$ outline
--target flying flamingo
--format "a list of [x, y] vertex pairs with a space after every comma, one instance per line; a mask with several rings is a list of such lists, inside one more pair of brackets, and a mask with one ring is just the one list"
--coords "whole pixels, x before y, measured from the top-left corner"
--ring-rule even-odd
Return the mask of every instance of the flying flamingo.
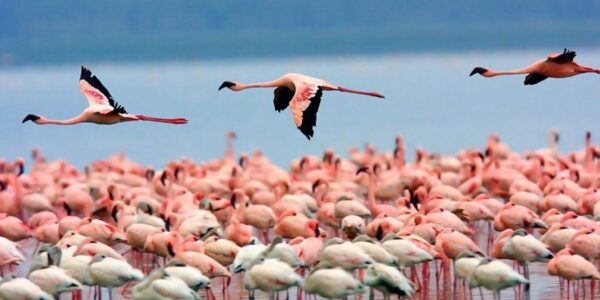
[[385, 96], [375, 92], [368, 92], [349, 89], [334, 85], [324, 80], [296, 73], [289, 73], [273, 81], [247, 84], [228, 81], [222, 83], [219, 89], [228, 88], [234, 91], [239, 91], [250, 88], [262, 88], [275, 87], [274, 94], [274, 107], [276, 111], [281, 112], [290, 105], [295, 125], [309, 140], [313, 137], [317, 119], [317, 114], [323, 91], [337, 91], [364, 95], [381, 98]]
[[551, 54], [545, 59], [540, 60], [524, 68], [510, 71], [496, 71], [480, 67], [477, 67], [473, 69], [469, 76], [476, 74], [479, 74], [485, 77], [492, 77], [502, 75], [509, 75], [528, 74], [525, 79], [524, 84], [527, 85], [534, 85], [550, 77], [553, 78], [564, 78], [586, 73], [595, 73], [600, 74], [600, 70], [578, 64], [573, 61], [576, 55], [576, 52], [564, 49], [563, 53], [557, 53]]
[[106, 125], [130, 121], [148, 121], [175, 124], [187, 124], [186, 118], [177, 118], [171, 119], [159, 118], [142, 115], [136, 115], [128, 114], [124, 107], [116, 102], [108, 91], [97, 77], [88, 69], [82, 66], [79, 84], [81, 93], [87, 98], [89, 105], [81, 114], [73, 118], [65, 120], [58, 120], [48, 119], [42, 116], [33, 114], [29, 114], [24, 118], [22, 122], [31, 121], [39, 125], [51, 124], [64, 125], [70, 125], [87, 122]]

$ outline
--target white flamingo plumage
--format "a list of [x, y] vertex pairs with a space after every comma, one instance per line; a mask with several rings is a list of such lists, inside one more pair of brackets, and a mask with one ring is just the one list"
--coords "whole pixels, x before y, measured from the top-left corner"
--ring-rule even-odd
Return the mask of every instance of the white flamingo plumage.
[[310, 140], [314, 134], [314, 127], [316, 127], [317, 115], [323, 91], [337, 91], [365, 95], [380, 98], [384, 98], [384, 96], [375, 92], [369, 92], [354, 90], [334, 85], [324, 80], [301, 74], [293, 73], [288, 73], [275, 80], [267, 82], [244, 84], [228, 81], [222, 83], [219, 89], [228, 88], [234, 91], [239, 91], [250, 88], [265, 88], [274, 87], [274, 107], [276, 111], [280, 112], [284, 110], [289, 106], [291, 110], [296, 127]]
[[89, 106], [79, 115], [73, 118], [65, 120], [58, 120], [48, 119], [42, 116], [33, 114], [29, 114], [23, 119], [22, 123], [31, 121], [39, 125], [51, 124], [62, 125], [71, 125], [81, 123], [93, 123], [106, 125], [130, 121], [148, 121], [175, 124], [187, 124], [186, 118], [177, 118], [171, 119], [159, 118], [142, 115], [136, 115], [128, 114], [124, 107], [116, 102], [108, 91], [97, 77], [88, 69], [82, 66], [79, 84], [81, 93], [87, 98]]

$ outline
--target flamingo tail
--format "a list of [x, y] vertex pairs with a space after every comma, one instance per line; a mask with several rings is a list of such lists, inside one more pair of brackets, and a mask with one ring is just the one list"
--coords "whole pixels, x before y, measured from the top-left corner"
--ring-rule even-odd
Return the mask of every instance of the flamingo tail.
[[160, 118], [142, 115], [136, 115], [137, 118], [142, 121], [158, 122], [162, 123], [177, 124], [185, 124], [188, 122], [187, 119], [183, 118]]
[[356, 94], [365, 95], [373, 97], [382, 98], [386, 98], [383, 95], [375, 92], [370, 92], [355, 90], [342, 87], [338, 87], [337, 90], [341, 92], [352, 93]]

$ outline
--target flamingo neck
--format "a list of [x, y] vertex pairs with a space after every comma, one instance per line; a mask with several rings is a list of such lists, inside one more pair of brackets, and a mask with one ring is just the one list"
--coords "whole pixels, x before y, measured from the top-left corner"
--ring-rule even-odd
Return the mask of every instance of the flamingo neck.
[[277, 87], [281, 84], [281, 80], [275, 80], [273, 81], [244, 84], [239, 83], [234, 86], [233, 88], [238, 91], [251, 88], [266, 88]]
[[373, 175], [371, 175], [369, 181], [370, 179], [368, 190], [368, 203], [370, 207], [369, 207], [372, 212], [372, 213], [376, 206], [375, 193], [376, 188], [377, 184], [377, 180], [375, 176]]
[[59, 120], [49, 119], [42, 117], [36, 122], [37, 124], [42, 125], [50, 124], [59, 125], [71, 125], [83, 122], [84, 121], [81, 116], [78, 116], [73, 118], [65, 120]]
[[505, 75], [510, 75], [527, 74], [531, 72], [532, 71], [528, 69], [530, 68], [522, 68], [524, 69], [510, 70], [506, 71], [502, 71], [488, 70], [485, 74], [485, 76], [490, 77]]

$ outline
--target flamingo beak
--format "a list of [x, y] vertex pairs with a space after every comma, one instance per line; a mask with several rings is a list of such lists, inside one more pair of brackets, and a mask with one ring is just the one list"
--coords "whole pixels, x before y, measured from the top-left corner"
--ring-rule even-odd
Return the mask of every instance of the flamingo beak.
[[64, 204], [63, 202], [63, 207], [69, 216], [72, 214], [72, 210], [69, 205], [65, 202]]
[[314, 194], [317, 187], [321, 184], [321, 180], [319, 178], [318, 180], [314, 182], [312, 186], [312, 190], [313, 194]]
[[362, 167], [361, 167], [357, 170], [356, 175], [358, 175], [363, 172], [366, 172], [368, 168], [369, 167], [364, 166]]
[[469, 75], [469, 76], [473, 76], [475, 74], [481, 74], [479, 75], [483, 74], [488, 71], [487, 69], [480, 67], [475, 67], [471, 72]]
[[34, 122], [41, 118], [40, 117], [36, 115], [32, 114], [28, 114], [23, 120], [22, 123], [24, 123], [28, 121], [32, 121]]
[[166, 172], [163, 172], [160, 178], [160, 180], [163, 186], [167, 185], [165, 183], [165, 181], [167, 177], [167, 176]]
[[116, 222], [118, 222], [118, 219], [117, 215], [118, 211], [118, 207], [116, 206], [112, 208], [111, 215], [112, 219]]
[[233, 194], [232, 195], [230, 201], [231, 206], [235, 209], [236, 208], [235, 201], [236, 203], [236, 198], [237, 198], [235, 193]]
[[384, 236], [383, 228], [380, 226], [378, 226], [376, 233], [376, 238], [379, 240], [381, 240]]
[[320, 230], [318, 226], [315, 228], [315, 237], [319, 237], [320, 235]]
[[168, 243], [167, 246], [167, 250], [169, 255], [173, 257], [175, 256], [175, 253], [173, 247], [171, 243]]
[[230, 81], [224, 81], [220, 86], [218, 89], [219, 91], [223, 89], [224, 88], [230, 88], [236, 84]]

